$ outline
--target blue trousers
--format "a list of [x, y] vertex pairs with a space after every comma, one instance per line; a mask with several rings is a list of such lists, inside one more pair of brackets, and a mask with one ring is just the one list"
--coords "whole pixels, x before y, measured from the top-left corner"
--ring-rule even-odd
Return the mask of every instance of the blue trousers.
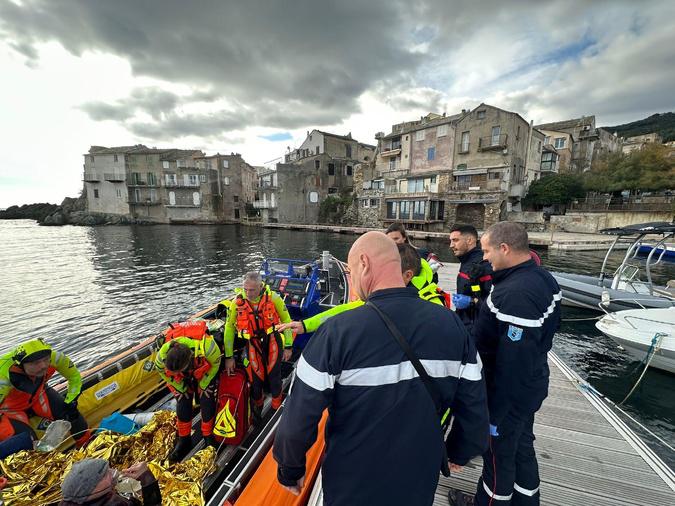
[[533, 432], [534, 412], [524, 413], [510, 411], [497, 428], [499, 436], [491, 436], [489, 448], [483, 456], [483, 473], [478, 483], [475, 498], [475, 504], [482, 506], [504, 506], [508, 505], [519, 506], [539, 506], [540, 502], [539, 487], [540, 483], [538, 465], [533, 444], [535, 439]]

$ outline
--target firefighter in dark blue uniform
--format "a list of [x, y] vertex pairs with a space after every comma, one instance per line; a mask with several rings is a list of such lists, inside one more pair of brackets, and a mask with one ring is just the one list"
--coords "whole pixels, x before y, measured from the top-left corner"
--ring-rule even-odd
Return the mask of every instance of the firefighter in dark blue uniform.
[[460, 268], [457, 278], [457, 289], [452, 302], [457, 314], [471, 333], [481, 305], [489, 295], [492, 284], [492, 269], [490, 265], [483, 257], [483, 252], [478, 241], [477, 229], [470, 225], [454, 225], [450, 231], [450, 248], [460, 261]]
[[305, 454], [317, 437], [317, 425], [325, 408], [329, 413], [326, 428], [326, 454], [322, 466], [324, 501], [325, 506], [397, 504], [432, 505], [443, 456], [443, 436], [437, 406], [403, 350], [378, 313], [368, 304], [375, 304], [391, 319], [438, 387], [445, 406], [450, 407], [454, 419], [446, 444], [448, 458], [454, 471], [487, 448], [489, 433], [487, 408], [480, 361], [472, 340], [455, 314], [441, 306], [420, 299], [416, 289], [403, 286], [400, 256], [394, 243], [380, 232], [367, 232], [355, 242], [348, 256], [353, 289], [367, 304], [339, 314], [323, 323], [304, 350], [298, 362], [296, 376], [275, 437], [273, 454], [278, 464], [278, 481], [294, 493], [300, 493], [305, 471]]
[[501, 222], [489, 228], [481, 238], [484, 258], [491, 263], [493, 270], [493, 289], [483, 305], [474, 326], [474, 336], [478, 350], [483, 361], [487, 386], [491, 436], [489, 449], [483, 456], [483, 474], [477, 486], [475, 500], [477, 505], [539, 505], [539, 472], [533, 443], [535, 438], [533, 432], [534, 417], [548, 393], [549, 373], [547, 354], [551, 347], [554, 334], [559, 327], [561, 291], [554, 278], [530, 257], [527, 232], [520, 224]]

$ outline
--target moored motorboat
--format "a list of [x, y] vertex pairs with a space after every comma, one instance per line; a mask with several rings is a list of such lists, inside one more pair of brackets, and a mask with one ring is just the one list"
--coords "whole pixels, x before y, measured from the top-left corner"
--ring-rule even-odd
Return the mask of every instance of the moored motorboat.
[[[600, 232], [616, 235], [616, 239], [606, 253], [599, 276], [593, 276], [561, 272], [552, 272], [562, 291], [564, 304], [599, 311], [605, 309], [612, 312], [638, 308], [665, 308], [675, 306], [675, 290], [670, 286], [659, 286], [653, 282], [651, 269], [663, 261], [664, 254], [657, 254], [658, 249], [675, 235], [675, 224], [661, 222], [638, 224], [626, 227], [607, 229]], [[620, 267], [611, 275], [606, 271], [609, 256], [619, 242], [627, 240], [631, 241]], [[652, 236], [660, 236], [643, 264], [637, 260], [638, 250], [647, 235]], [[644, 269], [646, 280], [641, 279], [641, 273]]]
[[649, 362], [649, 366], [670, 372], [675, 374], [675, 307], [668, 308], [636, 309], [609, 313], [596, 323], [596, 327], [622, 347], [636, 360]]

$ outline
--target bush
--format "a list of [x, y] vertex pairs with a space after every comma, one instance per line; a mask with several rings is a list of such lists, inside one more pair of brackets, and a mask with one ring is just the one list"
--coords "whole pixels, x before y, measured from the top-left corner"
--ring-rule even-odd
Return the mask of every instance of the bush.
[[554, 174], [545, 176], [531, 184], [524, 200], [524, 204], [535, 206], [566, 205], [576, 198], [583, 197], [585, 192], [583, 186], [582, 181], [578, 176], [562, 174]]

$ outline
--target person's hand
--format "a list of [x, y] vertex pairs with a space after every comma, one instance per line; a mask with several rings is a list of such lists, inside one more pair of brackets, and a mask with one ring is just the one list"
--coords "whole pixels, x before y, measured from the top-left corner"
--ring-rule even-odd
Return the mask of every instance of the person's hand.
[[290, 486], [282, 485], [283, 488], [287, 490], [293, 494], [297, 496], [299, 496], [304, 485], [305, 478], [304, 474], [296, 483], [296, 485], [292, 486]]
[[459, 294], [452, 294], [452, 302], [453, 306], [457, 309], [465, 309], [469, 307], [471, 303], [472, 299], [470, 296]]
[[229, 375], [233, 375], [235, 368], [235, 362], [234, 358], [230, 357], [225, 359], [225, 363], [224, 368], [225, 372]]
[[121, 471], [122, 475], [136, 480], [140, 482], [143, 487], [147, 486], [154, 481], [156, 481], [154, 474], [150, 470], [146, 462], [140, 462], [133, 465], [128, 468]]
[[450, 462], [448, 462], [451, 473], [460, 473], [463, 469], [464, 466], [458, 465], [453, 463], [449, 461]]
[[282, 360], [286, 362], [290, 361], [290, 360], [292, 356], [292, 352], [293, 352], [292, 348], [285, 348], [283, 352], [283, 355]]
[[284, 332], [285, 330], [290, 329], [296, 334], [301, 334], [305, 332], [304, 326], [303, 326], [302, 322], [298, 321], [291, 321], [291, 322], [279, 324], [275, 329], [280, 332]]
[[490, 424], [490, 435], [494, 437], [500, 436], [497, 429], [497, 426]]

